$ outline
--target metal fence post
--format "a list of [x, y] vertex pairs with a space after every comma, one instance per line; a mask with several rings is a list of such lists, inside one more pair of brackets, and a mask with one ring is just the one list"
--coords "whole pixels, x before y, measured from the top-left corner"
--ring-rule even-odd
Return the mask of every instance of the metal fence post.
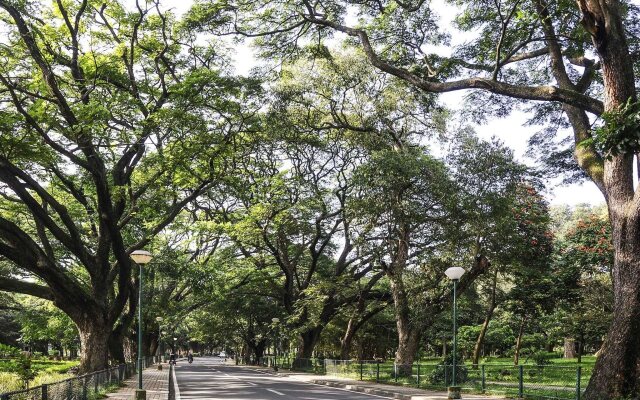
[[363, 379], [363, 360], [360, 360], [360, 381], [364, 380]]
[[394, 361], [394, 379], [397, 384], [398, 381], [398, 376], [397, 365]]
[[72, 399], [73, 397], [73, 388], [72, 379], [69, 379], [67, 382], [67, 397], [68, 399]]
[[519, 370], [518, 374], [519, 382], [519, 397], [522, 398], [523, 398], [523, 365], [519, 365]]
[[576, 400], [580, 400], [581, 396], [581, 366], [579, 366], [577, 367], [576, 376]]
[[[48, 386], [47, 384], [43, 384], [41, 387], [41, 400], [48, 400]], [[4, 397], [3, 398], [4, 400]], [[7, 398], [8, 400], [8, 397]]]
[[376, 362], [376, 383], [379, 383], [380, 365], [380, 361], [378, 359]]
[[482, 393], [484, 393], [486, 389], [486, 381], [485, 370], [485, 366], [484, 363], [481, 367], [481, 387]]
[[447, 387], [449, 386], [448, 375], [448, 366], [445, 362], [444, 367], [444, 373], [445, 377], [444, 381], [445, 383], [445, 387]]
[[97, 393], [99, 389], [99, 375], [100, 374], [97, 373], [93, 374], [94, 380], [94, 393]]
[[420, 365], [418, 362], [417, 367], [417, 385], [419, 388], [420, 384]]

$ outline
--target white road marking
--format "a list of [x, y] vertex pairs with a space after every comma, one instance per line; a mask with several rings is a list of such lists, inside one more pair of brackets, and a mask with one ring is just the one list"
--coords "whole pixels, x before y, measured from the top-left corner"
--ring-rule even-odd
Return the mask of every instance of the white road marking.
[[176, 376], [175, 372], [175, 368], [176, 367], [172, 368], [172, 375], [174, 387], [175, 395], [175, 400], [181, 400], [181, 397], [179, 387]]
[[267, 390], [274, 393], [279, 395], [284, 396], [285, 394], [273, 389], [265, 389]]
[[[299, 382], [323, 387], [326, 389], [331, 389], [349, 392], [354, 394], [356, 393], [364, 396], [368, 396], [385, 399], [394, 399], [391, 397], [383, 396], [379, 395], [362, 392], [357, 391], [343, 388], [341, 388], [325, 385], [315, 383], [306, 381], [301, 381]], [[267, 375], [273, 376], [275, 378], [280, 377], [272, 373], [259, 370], [250, 368], [242, 368], [242, 369]], [[266, 390], [273, 391], [272, 389], [268, 389]]]
[[255, 372], [271, 376], [275, 377], [279, 377], [279, 376], [273, 373], [250, 368], [243, 368], [243, 369], [248, 371]]
[[326, 389], [331, 389], [345, 391], [352, 393], [356, 393], [365, 396], [370, 396], [379, 398], [390, 399], [394, 399], [391, 397], [387, 397], [379, 395], [362, 392], [357, 391], [348, 389], [335, 387], [321, 384], [319, 384], [312, 382], [308, 382], [302, 381], [305, 383], [312, 385], [320, 386], [325, 388]]
[[228, 373], [224, 373], [224, 375], [229, 377], [233, 379], [240, 380], [244, 380], [240, 378], [229, 374]]

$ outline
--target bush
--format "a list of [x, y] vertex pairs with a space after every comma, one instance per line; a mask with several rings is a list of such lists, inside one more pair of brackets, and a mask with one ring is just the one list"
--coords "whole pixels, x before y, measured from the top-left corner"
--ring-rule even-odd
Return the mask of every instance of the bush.
[[[453, 357], [450, 353], [444, 360], [439, 363], [429, 377], [430, 383], [436, 385], [449, 385], [451, 382], [453, 366]], [[463, 361], [458, 357], [456, 360], [456, 385], [466, 382], [468, 377], [468, 370]]]
[[0, 343], [0, 358], [10, 358], [19, 357], [21, 353], [20, 349], [7, 345], [5, 345]]
[[17, 374], [22, 381], [25, 387], [28, 388], [29, 386], [29, 382], [33, 380], [37, 376], [37, 372], [32, 369], [31, 361], [30, 357], [22, 355], [16, 361], [15, 368], [14, 372]]
[[537, 351], [532, 354], [531, 357], [535, 364], [540, 368], [544, 368], [544, 366], [551, 364], [548, 353], [541, 351]]

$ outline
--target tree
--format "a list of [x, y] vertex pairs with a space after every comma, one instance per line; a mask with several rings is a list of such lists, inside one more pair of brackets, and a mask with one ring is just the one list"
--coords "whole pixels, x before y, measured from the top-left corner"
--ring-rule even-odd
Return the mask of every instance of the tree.
[[[232, 205], [210, 208], [206, 217], [219, 224], [232, 241], [235, 250], [258, 270], [266, 269], [271, 272], [276, 296], [289, 319], [287, 324], [300, 334], [299, 357], [309, 359], [322, 331], [343, 305], [352, 301], [351, 285], [367, 276], [372, 268], [361, 262], [361, 257], [353, 254], [348, 219], [344, 214], [348, 187], [344, 177], [352, 161], [348, 153], [338, 143], [329, 139], [327, 143], [310, 144], [292, 141], [280, 149], [269, 146], [253, 156], [259, 159], [242, 161], [246, 173], [233, 179], [220, 198], [211, 198], [212, 203], [218, 202]], [[290, 170], [281, 170], [284, 160], [292, 165]], [[370, 278], [369, 291], [379, 278]], [[343, 242], [340, 251], [338, 246], [339, 240]]]
[[16, 319], [21, 325], [21, 331], [22, 342], [31, 344], [31, 348], [36, 343], [40, 342], [44, 344], [44, 350], [49, 343], [57, 352], [60, 356], [64, 355], [64, 348], [69, 349], [69, 356], [77, 355], [78, 345], [78, 332], [75, 326], [68, 316], [58, 309], [49, 301], [23, 296], [21, 303], [22, 309], [18, 314]]
[[[356, 54], [340, 54], [323, 60], [302, 59], [291, 65], [286, 65], [277, 86], [269, 114], [265, 116], [265, 131], [240, 163], [245, 174], [229, 181], [229, 187], [212, 200], [219, 207], [211, 207], [213, 216], [218, 208], [227, 233], [243, 256], [253, 262], [257, 268], [276, 267], [282, 275], [280, 294], [281, 303], [289, 319], [289, 325], [300, 333], [299, 357], [309, 358], [325, 327], [344, 307], [354, 303], [387, 296], [376, 289], [377, 282], [385, 275], [379, 271], [373, 272], [375, 260], [369, 251], [356, 252], [356, 243], [367, 229], [355, 231], [351, 226], [357, 211], [350, 208], [349, 201], [358, 194], [352, 191], [352, 173], [368, 153], [364, 148], [385, 140], [379, 132], [386, 125], [397, 125], [412, 129], [427, 123], [421, 109], [404, 97], [412, 95], [357, 60], [363, 56]], [[354, 323], [345, 340], [347, 346], [354, 332]], [[363, 137], [361, 132], [373, 132], [375, 137]]]
[[611, 285], [611, 276], [613, 261], [613, 251], [611, 239], [611, 228], [606, 216], [606, 209], [578, 208], [562, 218], [562, 224], [558, 230], [553, 260], [557, 270], [561, 271], [566, 294], [562, 298], [554, 317], [563, 322], [560, 330], [566, 342], [573, 348], [565, 349], [565, 354], [571, 353], [580, 360], [583, 353], [590, 347], [593, 352], [598, 351], [611, 319], [611, 312], [613, 308], [613, 289]]
[[398, 348], [395, 359], [396, 364], [400, 365], [402, 375], [410, 374], [423, 326], [415, 320], [409, 282], [413, 280], [410, 266], [415, 265], [425, 252], [434, 252], [445, 240], [447, 223], [452, 223], [451, 213], [452, 201], [457, 191], [447, 175], [446, 167], [439, 161], [423, 153], [421, 149], [412, 149], [401, 136], [402, 141], [395, 148], [391, 146], [373, 153], [371, 159], [356, 170], [354, 179], [357, 191], [364, 193], [354, 201], [358, 225], [374, 227], [364, 237], [366, 246], [371, 248], [382, 269], [389, 279], [394, 305], [398, 336]]
[[37, 2], [1, 1], [2, 25], [7, 34], [7, 43], [0, 50], [3, 61], [0, 73], [4, 106], [0, 115], [0, 175], [2, 199], [0, 205], [0, 257], [13, 263], [19, 273], [1, 276], [0, 289], [52, 300], [78, 327], [81, 344], [81, 371], [86, 372], [106, 368], [108, 339], [123, 334], [121, 329], [112, 330], [117, 323], [127, 326], [134, 317], [136, 291], [132, 289], [130, 252], [144, 247], [175, 218], [182, 208], [211, 184], [229, 138], [246, 122], [238, 113], [240, 102], [249, 107], [251, 85], [225, 77], [211, 48], [192, 45], [190, 33], [176, 25], [172, 15], [161, 12], [158, 4], [137, 5], [132, 13], [119, 3], [69, 2], [58, 1], [50, 7]]
[[[449, 37], [439, 24], [432, 3], [423, 1], [359, 1], [324, 0], [315, 2], [301, 1], [230, 2], [207, 15], [208, 21], [227, 20], [238, 34], [264, 37], [263, 43], [270, 54], [292, 54], [300, 36], [311, 35], [323, 38], [334, 32], [341, 32], [360, 44], [372, 65], [407, 82], [418, 90], [433, 93], [470, 89], [480, 90], [475, 99], [491, 100], [499, 114], [504, 114], [521, 101], [535, 101], [536, 121], [569, 125], [572, 131], [572, 148], [559, 152], [563, 157], [555, 158], [562, 166], [575, 165], [566, 161], [572, 154], [581, 171], [594, 182], [606, 199], [611, 223], [615, 258], [613, 278], [614, 292], [614, 317], [585, 395], [587, 399], [605, 399], [638, 395], [640, 347], [637, 341], [640, 331], [637, 321], [640, 311], [640, 191], [634, 187], [633, 166], [640, 151], [636, 67], [638, 43], [638, 13], [635, 5], [623, 0], [584, 0], [553, 2], [542, 0], [523, 2], [510, 0], [456, 2], [461, 11], [456, 21], [458, 29], [469, 32], [480, 32], [473, 39], [459, 46], [450, 46], [449, 54], [444, 56], [429, 50], [431, 45], [448, 45]], [[538, 139], [549, 149], [557, 147], [551, 136]], [[602, 126], [593, 130], [589, 119], [602, 117]], [[359, 23], [353, 26], [345, 16], [348, 12], [359, 17]]]

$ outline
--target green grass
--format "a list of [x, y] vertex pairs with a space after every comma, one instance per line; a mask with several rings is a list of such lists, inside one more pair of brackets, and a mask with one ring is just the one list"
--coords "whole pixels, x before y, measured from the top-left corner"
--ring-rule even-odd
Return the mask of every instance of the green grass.
[[[45, 372], [50, 373], [57, 373], [62, 374], [67, 373], [70, 369], [79, 365], [79, 361], [57, 361], [42, 359], [35, 359], [31, 361], [31, 368], [39, 373]], [[9, 359], [0, 359], [0, 372], [12, 372], [16, 361]]]
[[0, 393], [3, 393], [16, 390], [19, 390], [23, 388], [22, 382], [19, 380], [17, 375], [12, 373], [6, 372], [0, 372]]
[[[79, 361], [57, 361], [42, 359], [37, 359], [31, 361], [31, 369], [38, 373], [35, 378], [28, 384], [32, 387], [64, 380], [75, 376], [67, 372], [72, 368], [78, 366]], [[14, 371], [15, 361], [8, 359], [0, 359], [0, 393], [24, 389], [23, 383]]]
[[[583, 357], [582, 364], [577, 364], [576, 360], [554, 359], [549, 360], [550, 364], [543, 366], [538, 366], [530, 360], [522, 360], [524, 389], [523, 393], [525, 398], [540, 399], [570, 399], [575, 398], [577, 366], [581, 365], [581, 389], [586, 388], [596, 357]], [[379, 367], [374, 364], [363, 364], [362, 377], [364, 381], [375, 381], [377, 374], [379, 382], [384, 383], [417, 387], [436, 390], [445, 390], [450, 382], [445, 383], [441, 372], [439, 380], [433, 381], [434, 372], [438, 368], [437, 364], [442, 359], [423, 359], [414, 364], [412, 376], [395, 378], [393, 362], [380, 363]], [[485, 387], [487, 393], [518, 397], [519, 381], [519, 367], [514, 366], [511, 358], [484, 359]], [[467, 378], [463, 382], [457, 381], [466, 392], [482, 392], [482, 368], [474, 369], [467, 361]], [[336, 374], [356, 380], [360, 379], [360, 365], [357, 361], [346, 364], [339, 364], [332, 370], [327, 371], [328, 375]], [[420, 367], [420, 375], [418, 378], [418, 363]]]

